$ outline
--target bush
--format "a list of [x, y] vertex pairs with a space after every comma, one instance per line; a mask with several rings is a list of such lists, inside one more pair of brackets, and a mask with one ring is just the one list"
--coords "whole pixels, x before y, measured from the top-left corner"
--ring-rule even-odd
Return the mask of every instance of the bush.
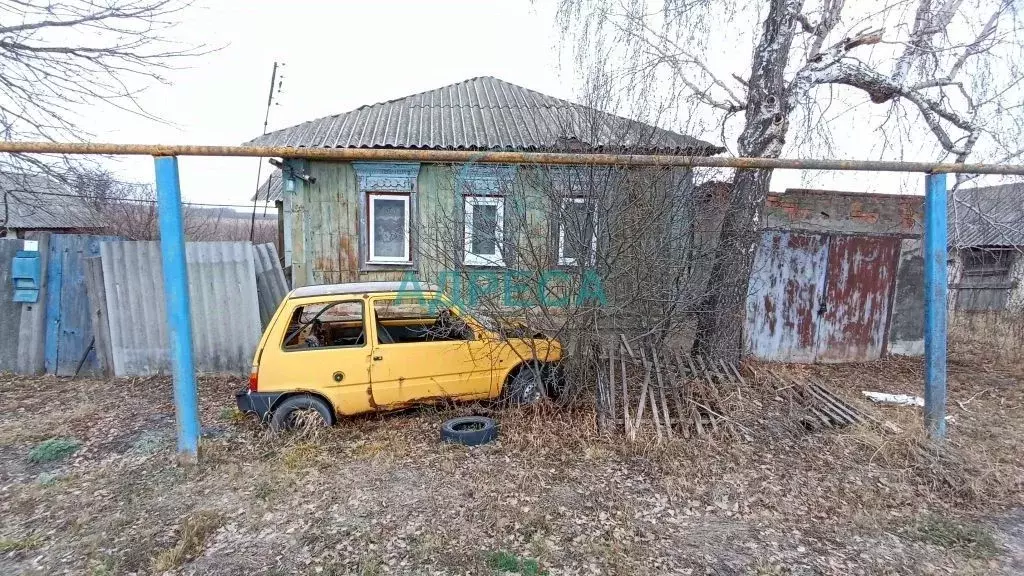
[[46, 463], [64, 459], [77, 451], [81, 444], [76, 440], [68, 438], [51, 438], [39, 444], [30, 451], [29, 456], [29, 461], [33, 463]]

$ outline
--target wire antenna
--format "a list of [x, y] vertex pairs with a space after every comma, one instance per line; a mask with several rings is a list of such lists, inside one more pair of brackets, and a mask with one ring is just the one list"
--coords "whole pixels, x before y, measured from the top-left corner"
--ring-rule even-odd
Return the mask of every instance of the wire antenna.
[[[278, 63], [276, 60], [273, 65], [263, 127], [262, 135], [266, 135], [268, 127], [269, 117], [270, 111], [275, 102], [275, 96], [281, 93], [284, 78], [283, 72], [278, 82], [278, 69], [284, 67], [284, 63]], [[261, 175], [263, 163], [260, 157], [257, 171], [256, 190], [254, 195], [250, 227], [250, 241], [254, 243], [254, 234], [256, 213], [258, 205], [258, 198], [261, 180]], [[268, 180], [268, 185], [266, 203], [269, 204], [270, 183]], [[264, 212], [266, 215], [266, 205]]]

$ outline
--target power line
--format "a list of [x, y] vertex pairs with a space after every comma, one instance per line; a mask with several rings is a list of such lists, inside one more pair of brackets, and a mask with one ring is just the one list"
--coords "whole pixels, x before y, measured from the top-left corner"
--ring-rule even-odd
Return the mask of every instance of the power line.
[[[49, 196], [75, 198], [85, 201], [91, 200], [91, 197], [78, 194], [51, 192], [32, 191], [24, 190], [23, 192], [36, 196]], [[238, 208], [251, 208], [250, 204], [205, 203], [201, 202], [182, 202], [182, 205], [190, 206], [209, 207]], [[152, 199], [127, 199], [123, 201], [127, 203], [150, 204], [156, 204], [158, 200]], [[10, 190], [10, 192], [17, 194], [19, 190]], [[103, 200], [103, 198], [94, 198], [97, 200]], [[277, 210], [276, 206], [272, 209]]]

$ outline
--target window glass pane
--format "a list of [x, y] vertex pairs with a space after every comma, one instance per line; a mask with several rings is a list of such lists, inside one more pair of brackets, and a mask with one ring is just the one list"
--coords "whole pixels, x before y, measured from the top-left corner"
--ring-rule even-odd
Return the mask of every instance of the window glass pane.
[[432, 298], [425, 297], [421, 298], [410, 297], [392, 300], [379, 300], [374, 303], [375, 314], [381, 319], [401, 318], [406, 319], [428, 318], [433, 319], [437, 314], [438, 303]]
[[407, 227], [405, 212], [406, 199], [373, 198], [373, 217], [374, 257], [399, 258], [405, 257], [405, 246]]
[[285, 350], [299, 350], [311, 348], [326, 348], [365, 345], [361, 302], [339, 302], [329, 304], [325, 303], [311, 304], [296, 308], [290, 320], [283, 345]]
[[563, 204], [563, 242], [562, 257], [566, 259], [576, 259], [583, 258], [590, 252], [594, 234], [592, 206], [587, 202], [570, 202]]
[[481, 255], [492, 255], [497, 253], [496, 233], [498, 224], [497, 219], [497, 206], [476, 204], [472, 206], [471, 239], [471, 253]]
[[382, 344], [399, 344], [459, 340], [471, 340], [475, 337], [466, 322], [432, 297], [425, 296], [422, 298], [412, 297], [390, 300], [378, 300], [374, 302], [374, 315], [378, 342]]

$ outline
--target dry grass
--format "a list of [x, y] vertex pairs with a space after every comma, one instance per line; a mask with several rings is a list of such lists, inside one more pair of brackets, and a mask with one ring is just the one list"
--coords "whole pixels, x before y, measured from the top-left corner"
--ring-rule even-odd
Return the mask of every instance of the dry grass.
[[981, 312], [972, 313], [958, 312], [951, 315], [949, 325], [949, 339], [952, 350], [951, 361], [960, 362], [973, 366], [985, 365], [991, 369], [1003, 369], [1019, 372], [1024, 364], [1024, 311], [1007, 311], [999, 313]]
[[[9, 544], [0, 558], [0, 574], [147, 574], [165, 570], [186, 574], [304, 573], [339, 574], [493, 574], [500, 553], [503, 565], [558, 574], [848, 574], [1021, 573], [1013, 538], [1023, 530], [1024, 478], [1024, 380], [1012, 365], [972, 364], [970, 355], [958, 351], [950, 367], [950, 440], [939, 450], [921, 432], [919, 408], [870, 405], [859, 396], [862, 389], [920, 394], [922, 367], [918, 360], [902, 359], [847, 366], [780, 367], [796, 374], [813, 375], [860, 409], [896, 427], [859, 426], [826, 433], [808, 433], [799, 423], [800, 412], [754, 381], [742, 390], [722, 390], [722, 407], [739, 433], [670, 442], [625, 442], [621, 435], [597, 433], [595, 412], [587, 405], [564, 410], [545, 403], [516, 409], [474, 404], [345, 419], [336, 426], [274, 434], [232, 414], [232, 392], [241, 381], [209, 378], [200, 381], [201, 416], [212, 435], [202, 440], [202, 461], [198, 467], [173, 466], [174, 434], [170, 383], [165, 379], [108, 382], [9, 378], [0, 382], [7, 404], [0, 426], [9, 433], [0, 444], [0, 534]], [[468, 414], [489, 415], [500, 422], [499, 441], [476, 448], [440, 443], [438, 426], [447, 418]], [[60, 435], [77, 438], [83, 446], [65, 460], [33, 465], [26, 455], [41, 439]], [[83, 390], [101, 411], [81, 411], [81, 404], [50, 401]], [[33, 434], [14, 434], [21, 424], [33, 429]]]
[[153, 560], [153, 571], [158, 572], [164, 572], [178, 567], [201, 553], [208, 538], [221, 526], [223, 519], [220, 513], [212, 511], [200, 511], [188, 516], [178, 531], [177, 542], [174, 546], [159, 553]]

